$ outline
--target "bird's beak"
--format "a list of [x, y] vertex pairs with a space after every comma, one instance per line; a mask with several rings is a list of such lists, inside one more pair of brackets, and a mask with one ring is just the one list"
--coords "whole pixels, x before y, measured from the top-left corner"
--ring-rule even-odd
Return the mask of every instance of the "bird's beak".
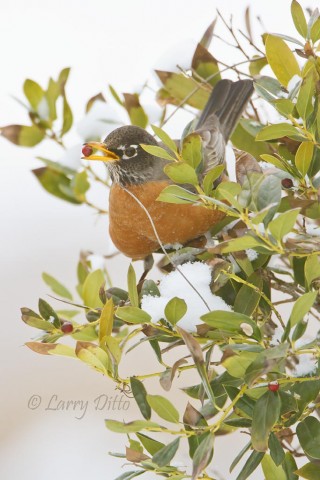
[[[93, 160], [105, 162], [116, 161], [120, 159], [120, 157], [113, 152], [107, 149], [104, 143], [100, 142], [89, 142], [85, 144], [82, 150], [82, 151], [84, 155], [82, 158], [86, 160]], [[92, 152], [93, 151], [97, 150], [95, 151], [101, 152], [101, 155], [90, 153], [90, 148]], [[89, 153], [89, 155], [86, 154], [86, 149]]]

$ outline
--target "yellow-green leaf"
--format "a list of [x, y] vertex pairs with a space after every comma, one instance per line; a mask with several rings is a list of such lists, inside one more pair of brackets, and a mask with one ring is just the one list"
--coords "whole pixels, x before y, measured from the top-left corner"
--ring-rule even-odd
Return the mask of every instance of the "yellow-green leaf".
[[89, 273], [84, 282], [82, 289], [82, 297], [85, 305], [94, 308], [103, 306], [101, 300], [99, 296], [99, 291], [102, 285], [105, 283], [105, 279], [102, 270], [99, 269]]
[[39, 104], [43, 98], [44, 96], [44, 92], [41, 86], [36, 82], [30, 79], [26, 79], [23, 86], [24, 93], [28, 100], [33, 110], [36, 111]]
[[69, 290], [57, 280], [53, 277], [47, 273], [43, 272], [42, 277], [44, 281], [52, 290], [52, 291], [58, 295], [68, 299], [72, 300], [72, 296]]
[[177, 151], [177, 146], [175, 142], [171, 138], [164, 130], [154, 125], [151, 125], [152, 128], [154, 132], [159, 138], [163, 143], [165, 145], [173, 152], [176, 153]]
[[151, 316], [146, 312], [137, 307], [123, 306], [125, 307], [118, 307], [116, 311], [116, 316], [126, 322], [134, 324], [147, 323], [151, 321]]
[[194, 169], [189, 164], [182, 162], [177, 163], [170, 163], [164, 167], [164, 171], [168, 177], [176, 183], [198, 185], [198, 178], [196, 173]]
[[142, 149], [154, 156], [168, 160], [173, 161], [177, 160], [172, 156], [164, 149], [161, 147], [156, 146], [152, 145], [141, 144]]
[[34, 125], [33, 126], [17, 125], [8, 125], [0, 128], [0, 135], [16, 145], [27, 147], [32, 147], [38, 144], [44, 139], [45, 135], [45, 131], [41, 129]]
[[147, 395], [147, 400], [152, 409], [163, 419], [170, 422], [175, 423], [179, 423], [179, 412], [168, 399], [162, 396], [158, 395]]
[[281, 123], [277, 124], [269, 125], [261, 129], [258, 133], [256, 137], [256, 141], [266, 141], [281, 138], [285, 136], [294, 137], [299, 135], [299, 131], [292, 125], [288, 123]]
[[161, 71], [156, 71], [156, 72], [164, 86], [166, 91], [175, 99], [179, 102], [184, 102], [198, 109], [203, 109], [209, 99], [210, 91], [198, 87], [195, 83], [193, 79], [187, 77], [183, 74]]
[[304, 38], [308, 37], [307, 36], [307, 24], [303, 10], [300, 4], [295, 0], [293, 0], [291, 4], [291, 13], [295, 27], [298, 32]]
[[270, 66], [280, 83], [286, 87], [293, 76], [301, 74], [299, 66], [297, 61], [294, 55], [290, 49], [287, 45], [281, 38], [270, 35], [267, 35], [265, 46], [267, 59]]
[[313, 156], [314, 146], [313, 142], [309, 141], [305, 142], [302, 142], [299, 147], [296, 153], [295, 158], [295, 164], [299, 171], [302, 175], [303, 177], [308, 173], [312, 160]]

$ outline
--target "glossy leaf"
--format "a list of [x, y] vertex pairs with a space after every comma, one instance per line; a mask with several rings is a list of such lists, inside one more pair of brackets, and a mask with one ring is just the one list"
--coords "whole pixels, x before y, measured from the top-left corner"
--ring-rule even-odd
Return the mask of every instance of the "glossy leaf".
[[179, 412], [168, 399], [162, 396], [158, 395], [147, 395], [147, 401], [153, 410], [163, 419], [169, 422], [178, 423], [179, 419]]
[[99, 269], [89, 273], [85, 280], [83, 284], [82, 291], [82, 297], [85, 305], [94, 308], [102, 306], [102, 303], [99, 295], [99, 291], [101, 287], [105, 283], [105, 279], [102, 270]]
[[297, 435], [301, 446], [307, 456], [313, 459], [320, 460], [320, 423], [318, 419], [314, 417], [309, 416], [299, 423], [296, 430]]
[[296, 153], [295, 158], [295, 164], [299, 171], [302, 175], [303, 177], [308, 173], [312, 160], [313, 156], [314, 146], [313, 142], [307, 142], [309, 141], [305, 142], [302, 142], [299, 147]]
[[141, 412], [143, 416], [146, 420], [149, 420], [151, 416], [151, 409], [149, 404], [147, 401], [147, 393], [145, 388], [142, 382], [135, 377], [130, 377], [130, 384], [132, 392], [133, 395]]
[[174, 325], [184, 316], [187, 311], [187, 305], [185, 301], [184, 300], [177, 297], [173, 297], [167, 304], [165, 308], [165, 315], [168, 321], [173, 325]]
[[253, 410], [252, 423], [252, 444], [255, 450], [262, 452], [265, 452], [268, 448], [268, 440], [271, 430], [279, 418], [281, 401], [277, 392], [268, 391], [258, 399]]
[[134, 324], [147, 323], [151, 321], [151, 316], [146, 312], [137, 307], [123, 306], [125, 307], [118, 307], [116, 311], [116, 316], [122, 320], [126, 322]]
[[186, 163], [180, 162], [178, 163], [171, 163], [165, 166], [164, 171], [168, 177], [176, 183], [180, 183], [184, 184], [185, 183], [193, 185], [198, 185], [198, 180], [197, 175], [194, 169]]
[[293, 76], [301, 74], [299, 66], [297, 61], [294, 55], [290, 49], [284, 41], [280, 38], [276, 37], [272, 35], [267, 35], [265, 44], [266, 52], [267, 59], [270, 66], [280, 83], [286, 87]]
[[178, 449], [180, 440], [180, 436], [167, 445], [166, 445], [161, 449], [156, 452], [151, 460], [155, 463], [160, 467], [164, 467], [165, 466], [170, 465], [171, 460], [173, 459]]

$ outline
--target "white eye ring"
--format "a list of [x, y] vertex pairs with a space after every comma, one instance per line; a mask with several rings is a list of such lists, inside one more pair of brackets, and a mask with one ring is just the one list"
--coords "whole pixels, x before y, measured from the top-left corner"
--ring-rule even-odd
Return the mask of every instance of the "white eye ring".
[[[130, 145], [130, 146], [122, 148], [124, 153], [123, 152], [122, 159], [126, 160], [129, 159], [136, 157], [138, 153], [137, 150], [138, 145]], [[136, 152], [131, 155], [127, 155], [126, 152], [130, 150]]]

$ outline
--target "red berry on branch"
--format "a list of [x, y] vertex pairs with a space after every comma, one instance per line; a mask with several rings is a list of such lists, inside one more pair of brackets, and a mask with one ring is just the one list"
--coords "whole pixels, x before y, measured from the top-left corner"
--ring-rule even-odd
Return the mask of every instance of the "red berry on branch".
[[276, 381], [272, 382], [271, 381], [268, 385], [268, 389], [273, 392], [275, 392], [279, 390], [280, 386], [278, 382]]
[[282, 186], [287, 189], [291, 188], [293, 187], [293, 183], [292, 179], [288, 178], [284, 178], [281, 182]]
[[90, 156], [93, 152], [93, 150], [90, 146], [86, 145], [84, 145], [82, 149], [82, 152], [85, 157], [86, 157]]
[[61, 327], [61, 331], [66, 334], [72, 333], [73, 331], [73, 327], [72, 323], [68, 322], [64, 322], [66, 323], [63, 323]]

